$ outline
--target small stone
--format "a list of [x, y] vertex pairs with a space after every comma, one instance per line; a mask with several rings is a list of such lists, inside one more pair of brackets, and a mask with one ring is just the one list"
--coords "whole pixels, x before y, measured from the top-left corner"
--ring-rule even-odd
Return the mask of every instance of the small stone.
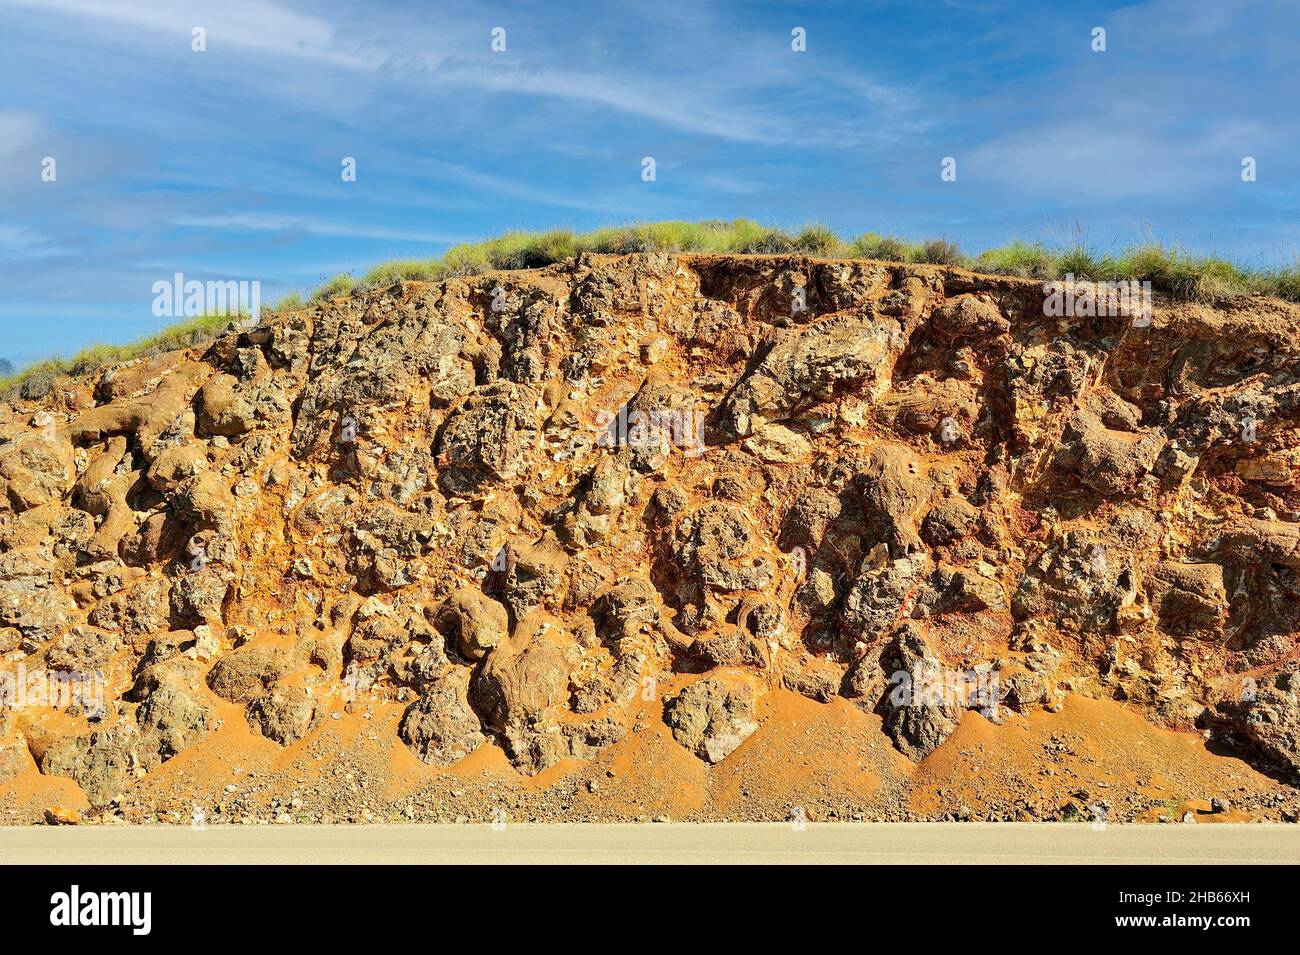
[[641, 346], [640, 352], [642, 362], [650, 366], [658, 363], [668, 351], [669, 343], [664, 337], [660, 336]]
[[44, 820], [47, 825], [79, 825], [82, 821], [80, 814], [76, 810], [60, 805], [47, 808], [44, 812]]
[[768, 463], [795, 463], [809, 458], [812, 453], [812, 444], [801, 435], [781, 425], [771, 424], [743, 442], [745, 449]]

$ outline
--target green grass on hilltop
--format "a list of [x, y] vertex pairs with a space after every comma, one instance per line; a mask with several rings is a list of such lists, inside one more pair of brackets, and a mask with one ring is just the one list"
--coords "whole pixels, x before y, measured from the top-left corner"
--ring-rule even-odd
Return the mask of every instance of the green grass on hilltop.
[[89, 373], [107, 365], [206, 343], [218, 337], [231, 321], [241, 317], [233, 314], [199, 316], [165, 328], [156, 334], [126, 345], [93, 344], [70, 358], [52, 358], [0, 379], [0, 396], [39, 399], [48, 394], [54, 380], [61, 375], [80, 375]]
[[[550, 265], [584, 253], [680, 252], [726, 254], [799, 254], [827, 258], [862, 258], [907, 263], [959, 266], [986, 273], [1048, 281], [1070, 275], [1081, 280], [1106, 281], [1130, 280], [1151, 281], [1153, 290], [1172, 299], [1206, 301], [1224, 296], [1258, 293], [1300, 302], [1300, 261], [1275, 269], [1248, 268], [1217, 257], [1196, 255], [1152, 240], [1114, 254], [1100, 254], [1078, 242], [1060, 247], [1017, 241], [970, 256], [952, 241], [940, 238], [917, 242], [870, 232], [846, 240], [821, 224], [810, 224], [796, 231], [767, 227], [749, 219], [637, 223], [580, 233], [564, 228], [536, 232], [512, 231], [486, 241], [454, 245], [440, 257], [387, 261], [357, 279], [350, 272], [333, 276], [305, 297], [295, 292], [274, 304], [272, 311], [292, 310], [355, 291], [387, 286], [402, 280], [431, 281], [501, 269], [525, 269]], [[46, 361], [0, 381], [0, 395], [40, 397], [57, 375], [83, 373], [106, 364], [215, 339], [230, 321], [228, 316], [210, 316], [183, 322], [145, 340], [124, 346], [94, 346], [71, 358]]]
[[[1194, 255], [1175, 247], [1149, 241], [1115, 254], [1101, 255], [1081, 244], [1060, 247], [1017, 241], [970, 256], [955, 243], [942, 238], [918, 242], [868, 232], [847, 241], [823, 225], [813, 224], [796, 231], [761, 226], [751, 219], [694, 221], [670, 221], [604, 228], [582, 234], [563, 228], [540, 232], [511, 232], [483, 242], [456, 245], [439, 258], [387, 261], [357, 280], [349, 272], [336, 276], [314, 291], [307, 301], [315, 302], [355, 290], [391, 284], [399, 280], [433, 281], [498, 269], [534, 268], [552, 264], [586, 252], [618, 254], [655, 251], [728, 254], [801, 254], [830, 258], [863, 258], [897, 262], [959, 266], [987, 273], [1050, 280], [1073, 274], [1077, 279], [1100, 281], [1127, 280], [1151, 281], [1154, 291], [1182, 300], [1209, 300], [1226, 295], [1260, 293], [1300, 302], [1300, 263], [1273, 270], [1246, 268], [1217, 257]], [[301, 300], [295, 296], [282, 304], [292, 307]]]

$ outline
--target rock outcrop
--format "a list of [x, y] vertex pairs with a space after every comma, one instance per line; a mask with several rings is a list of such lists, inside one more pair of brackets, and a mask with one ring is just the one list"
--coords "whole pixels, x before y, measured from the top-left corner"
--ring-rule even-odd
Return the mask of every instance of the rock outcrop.
[[74, 780], [100, 805], [241, 717], [259, 744], [292, 747], [314, 739], [340, 710], [383, 699], [405, 707], [389, 732], [432, 767], [449, 767], [483, 746], [499, 746], [521, 774], [598, 756], [653, 711], [685, 752], [714, 765], [764, 729], [763, 693], [780, 686], [828, 706], [840, 696], [875, 714], [900, 753], [923, 760], [963, 721], [1058, 706], [1063, 690], [1124, 700], [1158, 724], [1213, 732], [1257, 761], [1300, 773], [1295, 663], [1300, 650], [1300, 308], [1262, 299], [1159, 306], [1149, 326], [1124, 316], [1046, 317], [1039, 284], [938, 267], [766, 257], [639, 254], [358, 292], [232, 330], [206, 350], [133, 362], [87, 378], [58, 380], [48, 398], [0, 405], [0, 669], [87, 675], [96, 705], [0, 700], [0, 780], [30, 768], [19, 737], [48, 711], [62, 720], [32, 766]]

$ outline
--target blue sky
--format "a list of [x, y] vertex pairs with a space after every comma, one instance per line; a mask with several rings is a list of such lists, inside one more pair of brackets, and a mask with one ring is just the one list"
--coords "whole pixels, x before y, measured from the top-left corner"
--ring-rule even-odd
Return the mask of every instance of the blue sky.
[[[972, 252], [1016, 238], [1061, 242], [1079, 229], [1102, 250], [1148, 235], [1260, 265], [1294, 260], [1300, 245], [1299, 5], [1285, 1], [1165, 0], [1128, 4], [974, 0], [819, 3], [547, 3], [237, 0], [204, 3], [131, 0], [0, 0], [0, 330], [0, 354], [19, 365], [96, 341], [127, 341], [155, 331], [152, 284], [181, 270], [190, 279], [261, 280], [264, 300], [388, 258], [435, 255], [450, 244], [516, 228], [593, 227], [642, 219], [744, 217], [790, 227], [817, 219], [848, 235], [869, 231], [955, 239]], [[1241, 182], [1241, 157], [1256, 157], [1258, 181]], [[940, 181], [944, 156], [957, 159], [957, 182]], [[344, 156], [357, 159], [357, 181], [341, 181]], [[1107, 29], [1107, 52], [1090, 49], [1095, 26]], [[644, 156], [657, 159], [656, 182], [640, 179]], [[491, 51], [491, 30], [506, 28], [506, 52]], [[792, 28], [806, 29], [807, 52], [791, 50]], [[40, 181], [46, 156], [57, 160], [57, 181]], [[206, 30], [206, 52], [191, 50], [195, 27]]]

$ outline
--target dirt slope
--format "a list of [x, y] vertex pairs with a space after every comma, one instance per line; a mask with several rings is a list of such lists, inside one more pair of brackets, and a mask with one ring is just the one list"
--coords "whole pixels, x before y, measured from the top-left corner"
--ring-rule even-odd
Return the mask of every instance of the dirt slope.
[[586, 819], [961, 818], [1025, 819], [1296, 818], [1300, 743], [1300, 565], [1299, 308], [1263, 298], [1157, 307], [1149, 325], [1128, 315], [1047, 317], [1041, 284], [935, 267], [764, 257], [641, 254], [395, 288], [334, 300], [233, 332], [203, 353], [163, 355], [56, 385], [47, 400], [0, 406], [0, 675], [0, 821], [34, 822], [56, 803], [96, 820], [218, 822], [490, 818]]

